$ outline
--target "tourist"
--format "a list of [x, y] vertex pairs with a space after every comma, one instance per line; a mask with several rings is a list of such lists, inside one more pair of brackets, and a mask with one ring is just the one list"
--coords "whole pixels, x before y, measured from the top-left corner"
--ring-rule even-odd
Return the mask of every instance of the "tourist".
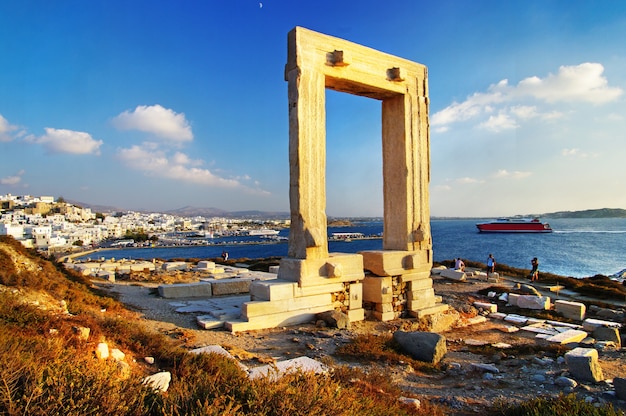
[[228, 252], [224, 251], [223, 250], [221, 257], [222, 255], [223, 261], [227, 261], [228, 259]]
[[455, 270], [457, 270], [464, 271], [465, 267], [465, 265], [461, 258], [457, 258], [456, 260], [455, 258], [455, 267], [454, 265]]
[[529, 277], [531, 280], [532, 281], [538, 281], [538, 267], [539, 263], [537, 257], [534, 257], [531, 261], [532, 269], [530, 272]]
[[492, 254], [489, 254], [487, 262], [487, 276], [495, 272], [495, 267], [496, 263], [495, 259]]

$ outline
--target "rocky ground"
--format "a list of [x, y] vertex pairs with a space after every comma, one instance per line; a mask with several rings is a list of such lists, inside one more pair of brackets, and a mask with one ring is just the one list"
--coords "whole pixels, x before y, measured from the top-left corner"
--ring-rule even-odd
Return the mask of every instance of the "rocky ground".
[[[578, 382], [576, 386], [560, 385], [554, 382], [561, 376], [569, 376], [561, 354], [549, 348], [537, 348], [538, 343], [533, 334], [525, 331], [506, 333], [497, 328], [504, 326], [502, 321], [488, 319], [483, 323], [451, 329], [443, 333], [447, 340], [447, 353], [440, 364], [440, 370], [429, 372], [417, 371], [407, 364], [390, 365], [377, 363], [344, 362], [334, 355], [336, 348], [360, 334], [385, 335], [400, 329], [410, 328], [414, 320], [404, 319], [388, 322], [366, 321], [353, 323], [349, 330], [321, 328], [311, 324], [233, 334], [223, 330], [202, 330], [196, 325], [195, 315], [178, 313], [172, 301], [157, 297], [155, 289], [158, 284], [131, 282], [104, 283], [100, 281], [98, 285], [117, 294], [120, 300], [132, 308], [141, 311], [146, 325], [179, 340], [183, 346], [191, 349], [211, 345], [221, 345], [250, 368], [269, 362], [304, 356], [341, 365], [361, 366], [364, 370], [375, 369], [382, 370], [406, 391], [421, 398], [446, 405], [454, 415], [467, 415], [484, 413], [486, 408], [501, 400], [528, 400], [541, 395], [553, 395], [572, 391], [595, 403], [609, 402], [618, 408], [626, 409], [626, 403], [615, 399], [611, 382], [614, 377], [623, 377], [626, 373], [626, 349], [606, 348], [600, 352], [600, 363], [606, 380], [600, 383]], [[436, 294], [441, 295], [444, 302], [463, 314], [470, 316], [476, 313], [472, 306], [474, 301], [488, 301], [487, 297], [477, 293], [482, 289], [488, 288], [493, 284], [485, 282], [451, 282], [435, 277], [434, 284]], [[481, 368], [480, 364], [493, 364]]]

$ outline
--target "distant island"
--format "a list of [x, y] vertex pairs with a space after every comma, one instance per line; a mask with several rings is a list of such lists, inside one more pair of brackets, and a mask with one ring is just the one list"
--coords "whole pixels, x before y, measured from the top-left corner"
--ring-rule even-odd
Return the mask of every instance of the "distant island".
[[548, 213], [540, 215], [540, 217], [545, 218], [614, 218], [626, 218], [626, 209], [621, 209], [603, 208], [601, 209], [593, 209], [578, 211], [561, 211], [552, 213]]

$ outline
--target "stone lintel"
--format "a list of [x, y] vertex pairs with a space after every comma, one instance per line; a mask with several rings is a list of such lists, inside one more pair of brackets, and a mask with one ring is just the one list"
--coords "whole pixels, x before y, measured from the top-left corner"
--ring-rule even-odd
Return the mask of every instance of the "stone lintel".
[[295, 27], [288, 35], [288, 41], [287, 62], [285, 66], [285, 80], [288, 81], [288, 74], [295, 69], [310, 70], [321, 73], [326, 77], [326, 87], [339, 91], [381, 100], [392, 96], [406, 94], [407, 90], [414, 91], [423, 96], [428, 95], [423, 84], [427, 76], [427, 71], [424, 65], [376, 50], [342, 39], [315, 32], [302, 27]]

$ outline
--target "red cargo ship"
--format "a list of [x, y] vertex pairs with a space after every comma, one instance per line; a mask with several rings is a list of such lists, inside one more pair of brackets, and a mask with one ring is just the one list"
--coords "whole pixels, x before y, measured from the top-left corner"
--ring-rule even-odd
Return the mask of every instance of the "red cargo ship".
[[553, 231], [549, 224], [541, 222], [538, 218], [531, 219], [515, 218], [512, 219], [508, 218], [501, 218], [494, 221], [476, 224], [476, 226], [480, 232], [491, 233], [548, 233]]

